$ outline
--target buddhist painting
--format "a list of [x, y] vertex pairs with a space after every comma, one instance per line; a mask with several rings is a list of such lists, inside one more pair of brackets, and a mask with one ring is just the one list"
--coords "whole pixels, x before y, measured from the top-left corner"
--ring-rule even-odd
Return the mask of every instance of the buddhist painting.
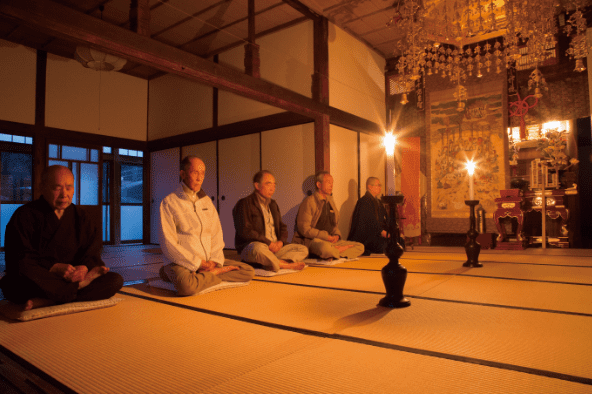
[[469, 199], [470, 179], [466, 169], [467, 160], [472, 160], [476, 162], [477, 167], [473, 176], [474, 188], [474, 199], [478, 199], [489, 216], [495, 209], [494, 199], [499, 197], [499, 190], [505, 189], [504, 142], [502, 93], [491, 93], [472, 96], [470, 94], [463, 111], [457, 111], [458, 104], [451, 93], [439, 92], [431, 97], [430, 114], [431, 200], [431, 217], [447, 218], [468, 217], [469, 210], [464, 201]]

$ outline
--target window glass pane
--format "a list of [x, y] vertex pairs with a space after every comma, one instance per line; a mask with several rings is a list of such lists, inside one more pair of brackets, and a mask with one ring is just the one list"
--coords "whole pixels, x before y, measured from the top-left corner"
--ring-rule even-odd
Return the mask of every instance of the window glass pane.
[[103, 205], [103, 210], [102, 208], [103, 216], [103, 241], [105, 242], [109, 242], [110, 240], [110, 209], [109, 205]]
[[80, 163], [80, 205], [98, 205], [98, 192], [99, 188], [98, 169], [98, 165], [96, 164]]
[[8, 223], [15, 210], [23, 204], [6, 204], [2, 203], [4, 204], [0, 204], [0, 223], [1, 233], [0, 246], [4, 248], [5, 242], [5, 230]]
[[1, 152], [1, 163], [2, 169], [1, 174], [0, 193], [0, 197], [2, 201], [32, 201], [32, 155], [23, 153], [5, 152]]
[[143, 152], [142, 151], [138, 151], [138, 157], [143, 157]]
[[112, 151], [111, 147], [108, 147], [104, 146], [103, 149], [103, 153], [110, 154], [112, 153]]
[[64, 159], [73, 160], [88, 161], [88, 149], [84, 148], [68, 146], [62, 146], [62, 154], [61, 158]]
[[23, 136], [13, 135], [13, 142], [18, 143], [25, 143], [25, 137]]
[[12, 135], [1, 133], [0, 134], [0, 141], [6, 141], [11, 142], [12, 140]]
[[111, 170], [110, 172], [111, 163], [107, 161], [103, 161], [103, 181], [102, 185], [103, 189], [102, 195], [103, 203], [109, 204], [110, 200], [110, 194], [111, 186], [110, 182], [111, 176]]
[[93, 162], [98, 162], [99, 160], [99, 153], [97, 149], [91, 149], [90, 152], [91, 156], [90, 161]]
[[128, 150], [126, 149], [122, 149], [120, 148], [119, 150], [119, 154], [122, 155], [128, 155]]
[[58, 146], [53, 144], [50, 144], [49, 147], [49, 157], [52, 158], [58, 158]]
[[74, 194], [72, 199], [72, 203], [77, 204], [78, 204], [79, 199], [78, 198], [78, 176], [79, 174], [78, 163], [72, 163], [72, 167], [71, 169], [74, 176]]
[[48, 166], [57, 165], [61, 165], [67, 167], [69, 167], [69, 162], [65, 161], [57, 160], [49, 160], [48, 162]]
[[26, 137], [26, 142], [24, 143], [32, 145], [33, 141], [32, 137]]
[[137, 151], [133, 150], [129, 150], [129, 156], [132, 156], [136, 157], [137, 155]]
[[121, 164], [121, 203], [130, 203], [143, 204], [143, 169], [141, 165], [137, 165]]
[[142, 240], [143, 228], [142, 224], [143, 222], [143, 206], [121, 206], [121, 241]]

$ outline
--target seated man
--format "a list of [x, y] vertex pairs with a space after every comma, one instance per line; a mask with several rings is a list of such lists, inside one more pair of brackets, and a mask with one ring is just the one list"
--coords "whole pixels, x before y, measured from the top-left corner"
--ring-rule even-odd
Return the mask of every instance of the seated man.
[[45, 169], [41, 176], [41, 185], [42, 197], [17, 209], [6, 227], [5, 240], [6, 275], [0, 281], [0, 286], [6, 299], [21, 305], [23, 311], [39, 307], [76, 301], [95, 301], [112, 297], [123, 286], [123, 279], [119, 274], [110, 272], [101, 259], [102, 235], [98, 225], [92, 222], [84, 210], [72, 203], [74, 188], [74, 178], [72, 172], [66, 167], [55, 165]]
[[162, 279], [173, 283], [179, 295], [184, 296], [192, 295], [224, 281], [231, 282], [248, 282], [254, 277], [254, 269], [246, 264], [225, 259], [223, 252], [224, 243], [222, 229], [218, 214], [211, 200], [201, 188], [205, 175], [205, 165], [202, 160], [194, 156], [188, 156], [181, 161], [180, 174], [182, 181], [175, 192], [164, 198], [160, 206], [160, 220], [159, 242], [165, 259], [170, 263], [160, 268], [160, 275]]
[[372, 253], [380, 254], [384, 253], [388, 237], [387, 230], [387, 216], [385, 207], [377, 198], [381, 191], [381, 185], [379, 179], [375, 177], [369, 177], [366, 182], [367, 193], [357, 201], [353, 214], [351, 227], [348, 240], [363, 243], [365, 247], [364, 255], [369, 255]]
[[357, 258], [364, 252], [364, 245], [357, 242], [340, 240], [341, 234], [338, 228], [339, 213], [332, 197], [333, 177], [326, 171], [321, 171], [315, 175], [316, 192], [304, 199], [299, 208], [296, 220], [296, 230], [294, 235], [293, 242], [306, 245], [311, 253], [317, 255], [322, 259]]
[[304, 268], [303, 259], [307, 257], [308, 253], [306, 246], [298, 244], [286, 244], [288, 235], [287, 226], [282, 220], [279, 208], [275, 200], [271, 199], [275, 191], [276, 184], [274, 176], [268, 171], [263, 170], [256, 173], [253, 179], [255, 191], [250, 195], [238, 201], [233, 210], [234, 225], [236, 230], [235, 237], [235, 246], [243, 261], [250, 263], [259, 263], [264, 269], [276, 272], [280, 269], [293, 269], [300, 270]]

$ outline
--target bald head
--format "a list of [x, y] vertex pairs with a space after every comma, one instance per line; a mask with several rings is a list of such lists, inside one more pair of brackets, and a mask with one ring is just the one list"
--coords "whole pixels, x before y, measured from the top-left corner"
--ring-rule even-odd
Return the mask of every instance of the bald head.
[[74, 177], [71, 171], [66, 167], [59, 165], [54, 165], [45, 169], [41, 176], [41, 188], [43, 197], [61, 218], [61, 213], [71, 204], [74, 191]]
[[199, 158], [195, 156], [188, 156], [181, 161], [180, 176], [182, 180], [188, 188], [196, 192], [200, 192], [205, 176], [205, 172], [206, 168], [204, 162]]

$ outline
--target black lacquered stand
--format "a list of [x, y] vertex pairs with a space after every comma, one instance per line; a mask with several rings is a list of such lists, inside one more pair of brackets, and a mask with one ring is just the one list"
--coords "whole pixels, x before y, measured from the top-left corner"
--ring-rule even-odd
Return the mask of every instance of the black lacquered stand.
[[391, 308], [401, 308], [410, 306], [410, 301], [403, 296], [403, 290], [407, 275], [407, 269], [399, 263], [399, 259], [402, 255], [404, 251], [403, 247], [399, 244], [400, 232], [397, 217], [397, 205], [403, 204], [404, 198], [403, 194], [393, 196], [383, 196], [381, 201], [389, 206], [390, 218], [389, 231], [390, 237], [387, 243], [386, 254], [389, 259], [389, 263], [382, 268], [381, 272], [386, 291], [386, 296], [379, 301], [378, 305]]
[[468, 260], [462, 266], [469, 267], [482, 267], [482, 264], [478, 262], [479, 253], [480, 253], [481, 246], [476, 240], [478, 233], [476, 230], [475, 206], [479, 204], [479, 200], [465, 200], [465, 204], [470, 207], [470, 228], [467, 234], [469, 241], [465, 244], [465, 248]]

